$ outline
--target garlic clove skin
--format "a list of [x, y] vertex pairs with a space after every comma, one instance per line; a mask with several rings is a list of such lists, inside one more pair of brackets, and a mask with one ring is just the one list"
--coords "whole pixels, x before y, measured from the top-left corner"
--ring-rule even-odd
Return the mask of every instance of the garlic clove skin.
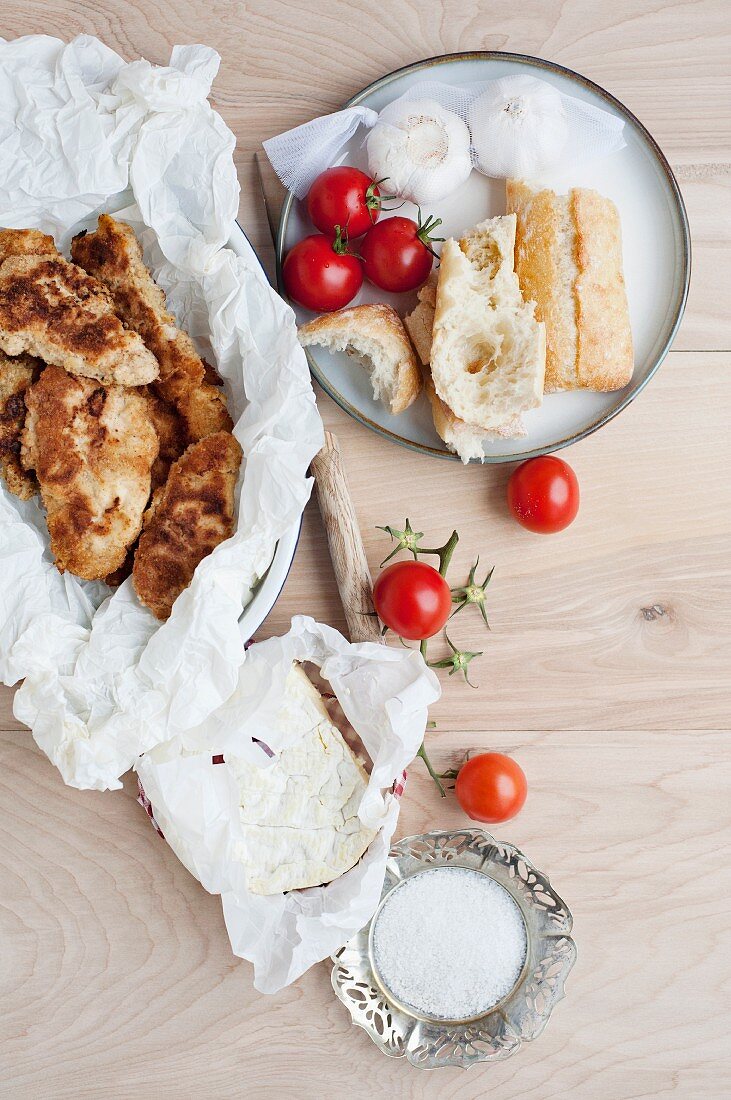
[[437, 202], [455, 191], [468, 177], [472, 168], [469, 128], [458, 115], [444, 108], [435, 99], [396, 100], [381, 112], [378, 120], [369, 133], [366, 144], [369, 172], [377, 179], [386, 179], [384, 186], [388, 193], [398, 195], [420, 205]]
[[568, 122], [561, 94], [550, 83], [525, 75], [518, 75], [493, 80], [487, 89], [470, 104], [467, 117], [477, 169], [487, 176], [498, 178], [516, 177], [521, 178], [531, 177], [557, 164], [568, 141]]

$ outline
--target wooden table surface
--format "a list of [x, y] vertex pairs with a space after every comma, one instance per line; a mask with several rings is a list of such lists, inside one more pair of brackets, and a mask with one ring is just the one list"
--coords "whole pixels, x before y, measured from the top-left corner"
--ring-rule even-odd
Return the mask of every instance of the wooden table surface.
[[[322, 419], [339, 435], [372, 569], [384, 554], [385, 538], [374, 525], [410, 518], [436, 540], [459, 528], [456, 576], [477, 555], [497, 568], [490, 596], [491, 636], [484, 637], [478, 619], [457, 619], [454, 635], [486, 656], [474, 668], [479, 691], [446, 679], [429, 748], [437, 765], [448, 768], [470, 747], [513, 752], [529, 776], [530, 798], [518, 820], [497, 829], [547, 871], [574, 911], [579, 960], [546, 1033], [514, 1058], [497, 1066], [424, 1074], [380, 1055], [332, 996], [327, 965], [318, 965], [291, 988], [268, 999], [253, 990], [250, 967], [231, 955], [217, 898], [205, 894], [152, 829], [128, 781], [122, 794], [68, 789], [12, 715], [12, 691], [0, 688], [0, 940], [0, 1095], [9, 1097], [364, 1098], [375, 1094], [435, 1098], [607, 1098], [731, 1096], [727, 1030], [731, 968], [729, 837], [731, 778], [728, 741], [731, 653], [731, 300], [731, 11], [727, 0], [441, 0], [309, 0], [133, 0], [4, 0], [0, 35], [94, 33], [126, 57], [166, 63], [172, 43], [207, 42], [223, 55], [214, 103], [238, 137], [242, 222], [265, 258], [271, 254], [252, 158], [261, 139], [336, 106], [378, 75], [431, 54], [481, 48], [533, 53], [577, 69], [618, 95], [655, 135], [678, 175], [692, 223], [694, 275], [689, 304], [675, 347], [645, 393], [613, 423], [566, 454], [582, 482], [582, 512], [570, 531], [546, 541], [522, 532], [504, 514], [505, 468], [459, 468], [393, 447], [350, 420], [320, 393]], [[296, 611], [344, 627], [318, 514], [310, 504], [294, 568], [263, 633], [283, 632]], [[452, 798], [442, 804], [419, 764], [413, 766], [400, 820], [401, 834], [465, 823]]]

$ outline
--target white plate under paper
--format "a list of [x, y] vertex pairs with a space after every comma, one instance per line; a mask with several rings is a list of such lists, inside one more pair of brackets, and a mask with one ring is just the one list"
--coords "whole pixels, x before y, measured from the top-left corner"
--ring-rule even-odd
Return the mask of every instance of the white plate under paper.
[[[271, 562], [265, 574], [255, 589], [251, 599], [244, 609], [239, 622], [242, 639], [246, 642], [250, 640], [269, 614], [282, 590], [290, 570], [298, 542], [302, 522], [301, 517], [277, 542]], [[254, 257], [261, 267], [260, 261], [246, 234], [237, 221], [227, 245], [238, 256], [246, 258]], [[94, 229], [96, 224], [96, 215], [79, 223], [78, 228]], [[131, 194], [125, 194], [117, 205], [123, 207], [125, 198], [132, 202]]]
[[[603, 426], [642, 390], [666, 355], [683, 315], [690, 274], [690, 242], [686, 213], [674, 176], [652, 137], [619, 101], [584, 77], [555, 64], [523, 55], [486, 52], [450, 55], [415, 64], [382, 78], [354, 97], [346, 106], [363, 105], [378, 111], [417, 83], [432, 81], [459, 84], [526, 72], [549, 82], [563, 92], [589, 102], [624, 119], [626, 148], [592, 163], [542, 175], [540, 181], [562, 193], [575, 186], [591, 187], [614, 200], [621, 215], [625, 274], [635, 350], [635, 367], [632, 382], [623, 390], [607, 394], [579, 391], [547, 395], [541, 407], [524, 415], [528, 435], [522, 439], [485, 442], [486, 462], [514, 461], [563, 448]], [[314, 377], [347, 413], [387, 438], [423, 453], [457, 459], [437, 436], [425, 394], [401, 416], [392, 416], [373, 398], [367, 373], [351, 357], [316, 347], [306, 349]], [[422, 212], [443, 218], [439, 236], [457, 236], [482, 219], [505, 213], [505, 182], [489, 179], [474, 170], [464, 185], [444, 200], [422, 208]], [[315, 231], [301, 205], [290, 196], [283, 207], [277, 250], [279, 262], [296, 241]], [[417, 294], [389, 295], [366, 282], [353, 304], [387, 300], [402, 315], [414, 306]], [[366, 130], [360, 129], [338, 161], [367, 169], [363, 145]], [[315, 315], [295, 305], [300, 325]], [[415, 218], [416, 208], [408, 202], [397, 213]]]
[[[302, 517], [277, 541], [271, 564], [256, 589], [249, 604], [245, 607], [239, 622], [242, 637], [244, 641], [250, 640], [262, 624], [272, 609], [284, 586], [294, 558], [301, 529]], [[228, 245], [237, 255], [243, 257], [254, 256], [261, 267], [259, 259], [243, 229], [237, 222]]]

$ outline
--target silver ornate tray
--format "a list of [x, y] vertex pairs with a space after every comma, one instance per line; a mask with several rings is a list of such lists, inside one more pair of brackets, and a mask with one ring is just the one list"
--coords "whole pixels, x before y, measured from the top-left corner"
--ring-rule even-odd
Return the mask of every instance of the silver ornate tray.
[[386, 870], [380, 904], [396, 885], [413, 874], [442, 864], [482, 871], [502, 885], [519, 905], [527, 931], [527, 959], [512, 992], [480, 1018], [458, 1023], [418, 1017], [390, 997], [374, 973], [371, 950], [371, 927], [379, 913], [333, 957], [332, 983], [336, 994], [350, 1012], [353, 1023], [363, 1028], [386, 1056], [407, 1058], [413, 1066], [428, 1069], [451, 1065], [467, 1068], [477, 1063], [499, 1061], [515, 1053], [523, 1042], [531, 1041], [542, 1032], [556, 1003], [563, 998], [565, 980], [576, 959], [576, 947], [570, 935], [573, 921], [567, 906], [553, 890], [547, 877], [537, 870], [516, 847], [500, 842], [482, 829], [472, 828], [454, 832], [435, 832], [404, 838], [392, 847]]

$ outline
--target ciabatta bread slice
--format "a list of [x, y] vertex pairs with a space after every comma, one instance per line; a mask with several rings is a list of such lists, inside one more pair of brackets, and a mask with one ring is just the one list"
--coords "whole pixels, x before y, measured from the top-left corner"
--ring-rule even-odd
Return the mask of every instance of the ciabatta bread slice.
[[319, 345], [333, 351], [345, 351], [360, 358], [369, 374], [375, 400], [381, 400], [393, 415], [401, 413], [412, 404], [421, 390], [422, 380], [416, 357], [401, 319], [392, 307], [380, 303], [355, 306], [319, 316], [299, 329], [299, 340], [304, 347]]
[[458, 418], [487, 431], [503, 428], [523, 412], [542, 404], [545, 364], [545, 327], [535, 319], [533, 302], [524, 302], [514, 270], [515, 215], [492, 218], [477, 225], [458, 241], [449, 238], [443, 246], [437, 288], [430, 367], [437, 394]]
[[418, 302], [413, 311], [404, 317], [404, 323], [420, 361], [425, 368], [430, 363], [438, 277], [438, 272], [433, 270], [428, 279], [418, 291], [417, 296]]
[[545, 322], [547, 335], [546, 391], [584, 389], [609, 392], [626, 386], [633, 374], [633, 347], [623, 269], [620, 219], [615, 204], [595, 191], [577, 188], [562, 196], [548, 189], [536, 190], [522, 180], [507, 180], [507, 207], [517, 215], [515, 264], [522, 292], [536, 302], [536, 316]]
[[436, 302], [437, 274], [436, 270], [418, 292], [418, 303], [412, 312], [404, 317], [404, 323], [424, 368], [424, 388], [430, 403], [435, 429], [442, 440], [466, 463], [474, 459], [485, 460], [483, 441], [495, 438], [517, 438], [527, 436], [522, 416], [514, 416], [503, 425], [489, 431], [468, 423], [456, 416], [436, 392], [429, 367], [431, 355], [432, 335]]
[[520, 416], [500, 428], [489, 431], [460, 419], [452, 411], [438, 396], [429, 370], [425, 367], [424, 387], [431, 406], [435, 430], [451, 451], [455, 452], [465, 464], [472, 460], [484, 461], [485, 455], [483, 443], [488, 439], [501, 438], [518, 438], [528, 434]]

